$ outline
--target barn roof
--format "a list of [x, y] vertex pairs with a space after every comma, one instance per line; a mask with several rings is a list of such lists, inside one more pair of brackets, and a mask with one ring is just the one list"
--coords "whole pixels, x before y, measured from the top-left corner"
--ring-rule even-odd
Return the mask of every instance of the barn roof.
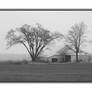
[[[62, 49], [57, 52], [58, 54], [63, 55], [63, 54], [68, 55], [75, 55], [75, 52], [72, 50], [66, 45], [62, 48]], [[88, 55], [88, 53], [81, 50], [80, 51], [79, 55]]]

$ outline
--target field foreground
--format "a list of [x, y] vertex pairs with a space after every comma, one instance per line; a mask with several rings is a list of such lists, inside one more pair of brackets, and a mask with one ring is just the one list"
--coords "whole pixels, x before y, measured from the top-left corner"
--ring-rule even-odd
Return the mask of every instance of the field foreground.
[[92, 82], [92, 64], [24, 64], [20, 65], [12, 64], [0, 64], [0, 82]]

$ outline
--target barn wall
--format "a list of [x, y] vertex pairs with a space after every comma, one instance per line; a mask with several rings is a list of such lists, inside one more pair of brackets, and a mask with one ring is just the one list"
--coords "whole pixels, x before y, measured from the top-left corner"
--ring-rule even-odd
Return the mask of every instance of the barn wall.
[[[89, 58], [89, 55], [79, 55], [79, 60], [82, 60], [82, 62], [86, 63], [90, 62], [88, 63], [92, 63], [92, 57]], [[59, 60], [56, 62], [63, 62], [63, 56], [51, 56], [53, 57], [49, 57], [48, 60], [50, 62], [52, 62], [52, 58], [57, 58]], [[76, 61], [76, 55], [71, 55], [71, 63], [75, 63]], [[89, 61], [89, 59], [90, 59], [90, 60]]]
[[[85, 63], [88, 62], [89, 56], [87, 55], [79, 55], [79, 60], [81, 60]], [[71, 61], [72, 63], [76, 62], [76, 56], [74, 55], [71, 56]]]
[[63, 57], [64, 56], [51, 56], [53, 57], [49, 57], [48, 60], [50, 62], [52, 62], [52, 58], [57, 58], [57, 62], [64, 62], [62, 61]]

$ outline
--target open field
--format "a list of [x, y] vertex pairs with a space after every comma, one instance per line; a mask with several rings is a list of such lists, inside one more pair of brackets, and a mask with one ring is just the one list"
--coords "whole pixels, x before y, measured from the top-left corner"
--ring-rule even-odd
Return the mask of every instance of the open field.
[[92, 82], [92, 64], [23, 64], [19, 65], [15, 64], [0, 64], [0, 82], [13, 82], [11, 81], [16, 82], [78, 82], [76, 81], [81, 82], [85, 82], [83, 81], [87, 82], [85, 81], [90, 82]]

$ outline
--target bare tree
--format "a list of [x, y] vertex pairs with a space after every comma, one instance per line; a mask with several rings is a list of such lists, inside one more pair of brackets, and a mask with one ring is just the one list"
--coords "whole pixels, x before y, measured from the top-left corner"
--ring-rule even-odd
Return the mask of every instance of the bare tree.
[[49, 31], [50, 30], [45, 29], [39, 24], [38, 24], [35, 26], [33, 26], [25, 24], [26, 25], [21, 26], [23, 27], [17, 28], [15, 29], [17, 30], [13, 30], [13, 29], [8, 32], [6, 36], [7, 42], [7, 44], [8, 48], [16, 44], [22, 44], [26, 48], [28, 52], [31, 57], [32, 61], [35, 61], [37, 58], [46, 47], [50, 42], [57, 38], [61, 37], [62, 35], [60, 33], [56, 33], [54, 34]]
[[78, 54], [79, 54], [81, 50], [82, 44], [86, 41], [85, 36], [86, 25], [82, 22], [80, 24], [76, 24], [72, 26], [70, 31], [69, 32], [67, 37], [66, 38], [66, 42], [70, 43], [67, 45], [69, 49], [73, 50], [75, 52], [76, 56], [76, 62], [78, 62]]

